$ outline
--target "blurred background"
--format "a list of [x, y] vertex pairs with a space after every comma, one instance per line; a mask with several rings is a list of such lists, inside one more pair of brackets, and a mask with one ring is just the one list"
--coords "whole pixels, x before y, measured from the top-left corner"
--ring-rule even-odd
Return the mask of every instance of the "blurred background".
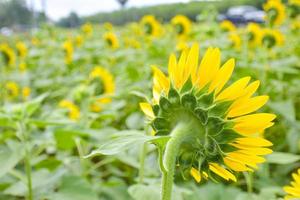
[[177, 14], [183, 14], [187, 16], [192, 20], [196, 20], [198, 15], [203, 11], [213, 10], [226, 15], [218, 15], [220, 21], [225, 17], [227, 17], [236, 23], [245, 23], [250, 21], [261, 22], [264, 14], [262, 8], [263, 0], [208, 0], [204, 1], [198, 0], [156, 0], [152, 1], [136, 0], [73, 0], [66, 0], [62, 1], [56, 0], [0, 0], [0, 27], [3, 34], [7, 34], [11, 31], [24, 31], [39, 27], [43, 24], [54, 24], [63, 27], [78, 27], [86, 22], [99, 23], [110, 22], [113, 24], [120, 25], [134, 21], [139, 21], [141, 17], [147, 14], [152, 14], [162, 21], [168, 21]]

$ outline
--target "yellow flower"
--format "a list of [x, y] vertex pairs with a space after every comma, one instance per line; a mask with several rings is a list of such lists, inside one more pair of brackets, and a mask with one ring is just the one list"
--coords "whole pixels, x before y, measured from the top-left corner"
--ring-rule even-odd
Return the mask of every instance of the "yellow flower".
[[113, 25], [111, 23], [107, 22], [103, 24], [103, 26], [106, 30], [111, 31], [112, 31], [113, 27]]
[[82, 32], [86, 34], [88, 36], [90, 36], [93, 32], [93, 27], [91, 23], [85, 23], [85, 24], [81, 26], [81, 28]]
[[284, 190], [287, 194], [285, 197], [285, 200], [300, 199], [300, 169], [298, 169], [297, 172], [296, 172], [292, 174], [293, 179], [294, 180], [290, 182], [290, 186], [286, 186], [283, 188]]
[[24, 87], [22, 90], [22, 95], [24, 100], [27, 100], [29, 97], [31, 93], [31, 89], [28, 87]]
[[241, 42], [242, 42], [240, 37], [238, 33], [233, 33], [233, 32], [228, 35], [229, 39], [230, 40], [232, 45], [235, 49], [239, 50], [241, 46]]
[[[99, 82], [96, 82], [96, 94], [94, 95], [112, 95], [115, 91], [115, 87], [114, 78], [112, 74], [109, 71], [102, 67], [98, 66], [96, 66], [90, 73], [89, 78], [91, 83], [92, 82], [97, 80], [101, 80], [100, 84], [99, 86]], [[112, 101], [110, 97], [101, 97], [97, 99], [96, 102], [91, 105], [91, 110], [95, 112], [98, 112], [102, 110], [102, 106], [105, 104], [109, 103]], [[102, 89], [97, 89], [100, 87]]]
[[73, 58], [73, 54], [74, 50], [73, 45], [71, 40], [68, 40], [63, 43], [63, 48], [65, 52], [65, 62], [66, 64], [70, 64], [72, 62]]
[[83, 43], [83, 37], [81, 35], [77, 35], [75, 38], [75, 42], [77, 47], [80, 47]]
[[12, 98], [14, 98], [18, 96], [19, 94], [19, 87], [17, 83], [12, 81], [8, 81], [10, 82], [7, 82], [5, 86], [9, 97]]
[[[214, 179], [216, 175], [228, 180], [237, 181], [234, 172], [249, 171], [256, 169], [258, 164], [265, 162], [263, 155], [269, 154], [273, 151], [268, 147], [273, 146], [271, 142], [261, 137], [259, 133], [263, 132], [266, 128], [271, 127], [276, 116], [268, 113], [254, 113], [259, 109], [268, 101], [269, 97], [265, 95], [257, 96], [252, 96], [258, 88], [260, 83], [259, 81], [254, 81], [250, 83], [250, 77], [248, 76], [242, 78], [229, 85], [228, 82], [233, 72], [235, 64], [234, 59], [230, 59], [221, 66], [221, 51], [217, 48], [208, 48], [199, 65], [199, 47], [195, 43], [190, 50], [183, 51], [179, 59], [172, 53], [169, 59], [168, 72], [168, 77], [158, 67], [153, 67], [153, 103], [147, 103], [145, 102], [140, 104], [141, 110], [145, 113], [157, 135], [161, 135], [170, 134], [171, 138], [166, 145], [165, 153], [174, 152], [174, 144], [176, 147], [177, 157], [172, 160], [184, 169], [188, 169], [197, 182], [200, 182], [201, 177]], [[167, 166], [170, 163], [165, 160]]]
[[275, 29], [268, 29], [266, 28], [262, 30], [262, 41], [261, 43], [268, 48], [271, 48], [275, 46], [279, 46], [283, 44], [284, 42], [284, 37], [280, 31]]
[[284, 22], [285, 16], [285, 7], [281, 2], [280, 0], [268, 0], [267, 3], [264, 4], [263, 7], [266, 13], [266, 20], [270, 22], [271, 25], [280, 25]]
[[180, 52], [185, 50], [188, 49], [189, 46], [188, 45], [186, 42], [187, 41], [181, 40], [179, 40], [176, 45], [176, 50], [180, 51]]
[[7, 65], [12, 66], [14, 65], [16, 60], [16, 56], [12, 48], [9, 47], [8, 44], [0, 44], [0, 52], [2, 55], [4, 59], [4, 61]]
[[37, 46], [40, 44], [40, 40], [38, 38], [34, 37], [31, 39], [31, 41], [32, 45]]
[[220, 25], [221, 29], [227, 32], [232, 32], [236, 31], [236, 27], [232, 22], [228, 20], [223, 20], [225, 21], [222, 21]]
[[184, 36], [188, 35], [191, 29], [191, 21], [186, 16], [182, 15], [176, 15], [176, 16], [172, 18], [171, 22], [174, 27], [175, 27], [176, 31], [179, 36]]
[[261, 29], [259, 25], [255, 23], [249, 23], [247, 26], [247, 36], [248, 42], [251, 47], [254, 47], [260, 45], [261, 41], [262, 33]]
[[21, 62], [19, 65], [19, 70], [23, 73], [26, 71], [27, 67], [26, 63], [25, 62]]
[[73, 101], [66, 100], [62, 100], [61, 102], [60, 100], [59, 107], [67, 109], [69, 114], [68, 114], [70, 119], [76, 121], [80, 118], [80, 111], [79, 107], [72, 102]]
[[139, 49], [141, 46], [140, 42], [135, 39], [126, 37], [125, 39], [124, 37], [124, 40], [125, 46], [130, 47], [137, 49]]
[[18, 49], [18, 54], [21, 58], [25, 58], [27, 54], [28, 50], [24, 42], [17, 42], [16, 45], [17, 51]]
[[113, 49], [115, 49], [119, 47], [119, 44], [117, 36], [112, 32], [109, 32], [105, 33], [103, 37], [106, 42], [109, 46], [110, 47]]
[[300, 13], [300, 0], [289, 0], [288, 5], [289, 12], [289, 16], [292, 18], [297, 18], [298, 15], [299, 17]]
[[161, 25], [156, 19], [153, 15], [148, 15], [144, 16], [141, 20], [141, 24], [144, 26], [144, 30], [146, 34], [154, 37], [157, 37], [161, 35]]

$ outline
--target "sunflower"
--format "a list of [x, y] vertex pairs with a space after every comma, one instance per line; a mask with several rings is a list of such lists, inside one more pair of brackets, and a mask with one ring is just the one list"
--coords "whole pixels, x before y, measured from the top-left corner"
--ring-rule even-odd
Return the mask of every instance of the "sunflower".
[[16, 56], [12, 48], [9, 47], [8, 44], [0, 44], [0, 53], [4, 59], [4, 61], [7, 65], [12, 66], [14, 65], [16, 60]]
[[255, 23], [249, 23], [247, 26], [246, 33], [247, 31], [247, 39], [250, 46], [253, 47], [260, 45], [262, 33], [261, 29], [259, 25]]
[[119, 47], [119, 44], [117, 36], [112, 32], [108, 32], [104, 34], [103, 37], [106, 42], [109, 46], [110, 47], [113, 49], [115, 49]]
[[297, 18], [298, 15], [299, 17], [300, 13], [300, 0], [289, 0], [288, 4], [289, 16], [292, 18]]
[[190, 33], [191, 27], [191, 21], [186, 16], [182, 15], [176, 15], [176, 16], [172, 18], [171, 23], [175, 28], [176, 31], [179, 36], [184, 36], [188, 35], [189, 31]]
[[229, 34], [228, 37], [231, 43], [232, 47], [233, 47], [238, 50], [240, 49], [241, 45], [241, 38], [238, 33], [234, 32], [233, 32]]
[[93, 27], [91, 23], [85, 23], [85, 24], [81, 26], [81, 29], [84, 34], [88, 36], [90, 36], [93, 32]]
[[13, 81], [8, 81], [5, 85], [6, 90], [9, 98], [16, 98], [19, 94], [19, 87], [17, 83]]
[[266, 20], [272, 25], [280, 25], [284, 22], [285, 16], [285, 7], [280, 0], [268, 0], [267, 3], [264, 4], [263, 7], [266, 13]]
[[22, 96], [24, 100], [27, 100], [29, 97], [31, 93], [31, 91], [30, 87], [23, 87], [22, 90]]
[[18, 52], [18, 54], [21, 58], [25, 58], [27, 54], [28, 50], [24, 42], [20, 42], [20, 41], [16, 43], [16, 47]]
[[236, 31], [236, 27], [232, 22], [228, 20], [225, 20], [221, 22], [220, 25], [221, 29], [224, 31], [228, 32], [232, 32]]
[[107, 22], [103, 24], [104, 29], [108, 31], [112, 31], [113, 27], [113, 25], [111, 23]]
[[73, 44], [71, 40], [68, 40], [63, 43], [63, 47], [65, 54], [65, 62], [66, 64], [70, 64], [72, 62], [73, 58], [74, 49]]
[[[95, 90], [94, 95], [98, 96], [101, 95], [112, 95], [115, 91], [114, 77], [113, 76], [109, 71], [102, 67], [98, 66], [97, 66], [90, 72], [89, 79], [91, 85], [92, 83], [95, 87]], [[101, 97], [96, 100], [96, 102], [91, 105], [91, 110], [95, 112], [99, 112], [102, 110], [102, 106], [105, 104], [109, 103], [113, 100], [109, 97]]]
[[282, 45], [284, 41], [284, 37], [282, 33], [278, 30], [274, 29], [266, 29], [268, 28], [262, 30], [261, 44], [262, 43], [265, 47], [270, 48], [275, 47], [273, 46], [278, 46]]
[[142, 18], [141, 23], [144, 27], [144, 30], [146, 34], [151, 36], [156, 37], [160, 35], [161, 33], [161, 25], [156, 19], [153, 15], [147, 15]]
[[78, 35], [76, 36], [74, 41], [77, 47], [80, 47], [83, 43], [84, 40], [82, 36], [80, 35]]
[[181, 40], [178, 41], [176, 45], [176, 50], [179, 50], [177, 51], [181, 52], [185, 50], [188, 49], [189, 46], [188, 45], [186, 41], [181, 39]]
[[80, 111], [79, 107], [72, 102], [73, 101], [67, 100], [62, 100], [61, 102], [60, 100], [59, 107], [64, 108], [68, 110], [68, 114], [70, 119], [76, 121], [80, 118]]
[[21, 73], [24, 73], [25, 72], [27, 68], [27, 64], [25, 62], [21, 62], [19, 65], [19, 69]]
[[292, 182], [291, 180], [290, 186], [286, 186], [283, 188], [284, 190], [287, 194], [285, 197], [285, 200], [294, 199], [300, 199], [300, 169], [298, 169], [297, 172], [292, 174], [293, 180]]
[[[203, 57], [198, 68], [199, 47], [195, 43], [189, 51], [183, 51], [178, 61], [173, 53], [170, 57], [167, 77], [159, 68], [153, 67], [153, 102], [149, 103], [145, 102], [140, 103], [141, 110], [145, 113], [156, 135], [169, 135], [170, 137], [165, 147], [162, 158], [164, 165], [162, 182], [172, 182], [176, 164], [182, 172], [188, 172], [199, 183], [202, 177], [214, 179], [221, 177], [226, 180], [238, 181], [233, 172], [252, 171], [258, 168], [257, 164], [265, 162], [263, 155], [270, 154], [272, 143], [262, 137], [260, 133], [274, 124], [275, 115], [267, 113], [254, 113], [268, 101], [269, 97], [265, 95], [253, 96], [259, 85], [259, 81], [250, 82], [250, 76], [243, 77], [230, 85], [226, 85], [234, 69], [235, 63], [234, 59], [230, 59], [221, 66], [221, 54], [219, 48], [208, 48]], [[161, 194], [168, 196], [171, 191], [171, 188]]]

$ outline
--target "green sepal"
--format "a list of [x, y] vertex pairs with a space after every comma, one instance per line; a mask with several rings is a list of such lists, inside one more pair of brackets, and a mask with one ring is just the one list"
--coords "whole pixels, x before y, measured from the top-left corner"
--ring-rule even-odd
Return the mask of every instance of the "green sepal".
[[213, 93], [207, 94], [209, 93], [206, 93], [202, 95], [197, 99], [198, 105], [199, 106], [203, 108], [206, 108], [210, 107], [213, 103], [214, 99], [214, 95]]
[[153, 105], [152, 108], [153, 111], [155, 116], [157, 116], [159, 113], [160, 108], [159, 105], [155, 104], [157, 105]]
[[219, 152], [217, 144], [211, 139], [209, 138], [211, 137], [207, 137], [207, 139], [204, 145], [205, 156], [206, 154], [208, 158], [209, 157], [216, 157], [214, 156], [218, 155]]
[[162, 96], [161, 98], [160, 96], [159, 105], [162, 110], [162, 111], [167, 112], [169, 112], [172, 106], [172, 105], [167, 98]]
[[232, 103], [232, 101], [223, 101], [225, 102], [220, 102], [216, 104], [210, 109], [209, 108], [209, 113], [207, 114], [211, 117], [222, 117], [222, 118], [227, 114], [228, 110]]
[[181, 89], [180, 92], [182, 94], [189, 91], [193, 88], [193, 84], [191, 78], [189, 78], [184, 84]]
[[158, 131], [159, 130], [163, 130], [168, 129], [169, 125], [169, 122], [164, 118], [157, 117], [153, 120], [153, 124], [152, 122], [154, 128]]
[[176, 89], [175, 90], [172, 86], [172, 88], [170, 88], [168, 95], [168, 99], [171, 104], [179, 105], [180, 103], [180, 98], [179, 94]]
[[158, 136], [167, 135], [171, 132], [167, 129], [160, 129], [162, 130], [157, 130], [155, 135], [160, 135]]
[[223, 131], [218, 134], [214, 136], [214, 138], [218, 143], [219, 144], [227, 144], [234, 141], [237, 138], [241, 137], [238, 133], [231, 129], [225, 129], [224, 127]]
[[221, 118], [213, 117], [209, 117], [208, 119], [207, 126], [208, 134], [214, 136], [218, 134], [218, 133], [222, 131], [225, 123]]
[[192, 110], [194, 110], [197, 105], [197, 101], [194, 95], [193, 94], [187, 93], [188, 94], [184, 94], [181, 99], [181, 102], [183, 106]]
[[194, 112], [203, 125], [205, 125], [207, 123], [208, 119], [208, 114], [207, 110], [205, 110], [201, 108], [196, 108]]

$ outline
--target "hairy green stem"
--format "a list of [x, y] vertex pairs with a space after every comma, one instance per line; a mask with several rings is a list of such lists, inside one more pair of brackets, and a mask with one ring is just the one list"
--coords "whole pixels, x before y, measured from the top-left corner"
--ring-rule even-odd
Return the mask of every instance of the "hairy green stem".
[[180, 123], [176, 125], [176, 126], [171, 133], [171, 137], [169, 141], [167, 143], [163, 157], [163, 166], [161, 166], [162, 173], [161, 200], [171, 200], [172, 195], [172, 191], [174, 176], [176, 161], [181, 145], [190, 135], [189, 133], [192, 133], [191, 128], [191, 124], [189, 123], [180, 122]]
[[19, 130], [22, 142], [25, 148], [25, 169], [27, 181], [27, 187], [28, 193], [27, 198], [28, 200], [32, 200], [33, 199], [32, 184], [31, 167], [31, 163], [30, 148], [28, 142], [28, 138], [25, 128], [26, 130], [23, 120], [21, 120], [19, 124]]

